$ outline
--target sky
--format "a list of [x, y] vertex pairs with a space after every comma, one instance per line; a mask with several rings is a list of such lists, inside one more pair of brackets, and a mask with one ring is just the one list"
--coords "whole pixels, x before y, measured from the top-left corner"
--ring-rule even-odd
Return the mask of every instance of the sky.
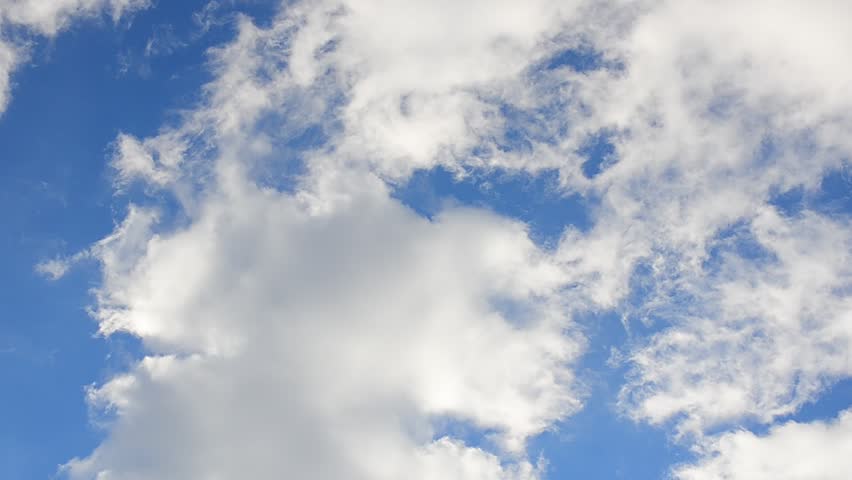
[[852, 242], [852, 67], [845, 60], [851, 39], [852, 4], [843, 0], [608, 0], [311, 0], [0, 0], [0, 409], [0, 479], [147, 480], [277, 478], [380, 480], [732, 479], [846, 480], [852, 466]]

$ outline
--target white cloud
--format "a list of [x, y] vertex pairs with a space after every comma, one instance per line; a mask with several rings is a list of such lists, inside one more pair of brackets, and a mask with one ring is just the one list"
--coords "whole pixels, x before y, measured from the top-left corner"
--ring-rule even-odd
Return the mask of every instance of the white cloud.
[[[95, 392], [96, 399], [116, 406], [118, 416], [105, 443], [90, 458], [69, 463], [71, 478], [88, 478], [107, 470], [116, 478], [185, 478], [189, 476], [258, 476], [276, 470], [288, 476], [330, 478], [343, 471], [352, 478], [533, 478], [538, 470], [522, 459], [525, 440], [576, 409], [580, 405], [569, 366], [581, 350], [557, 294], [565, 279], [552, 260], [533, 245], [522, 225], [473, 210], [448, 211], [431, 223], [389, 199], [375, 182], [374, 194], [333, 212], [314, 214], [295, 197], [243, 184], [240, 193], [211, 194], [198, 218], [185, 229], [158, 235], [147, 234], [151, 217], [135, 213], [113, 238], [97, 247], [106, 274], [96, 314], [106, 333], [119, 329], [139, 336], [156, 355]], [[442, 417], [466, 422], [493, 433], [498, 446], [521, 456], [504, 468], [494, 454], [463, 446], [458, 439], [433, 440]], [[501, 314], [500, 302], [513, 302], [513, 316]]]
[[70, 262], [66, 261], [67, 260], [57, 258], [43, 261], [37, 264], [35, 268], [37, 272], [52, 280], [57, 280], [63, 277], [67, 272], [71, 266]]
[[19, 60], [19, 53], [14, 46], [0, 40], [0, 114], [4, 111], [9, 102], [10, 97], [11, 83], [10, 74], [16, 66]]
[[[813, 193], [826, 173], [844, 167], [852, 146], [838, 132], [849, 129], [852, 97], [840, 84], [852, 81], [852, 71], [829, 60], [842, 57], [841, 46], [850, 42], [848, 29], [839, 27], [851, 17], [847, 2], [649, 2], [617, 40], [604, 45], [625, 61], [625, 71], [589, 76], [576, 91], [587, 101], [591, 112], [581, 132], [603, 127], [614, 131], [618, 162], [588, 182], [575, 171], [565, 171], [569, 187], [603, 194], [596, 225], [588, 236], [569, 235], [562, 244], [563, 256], [588, 277], [593, 297], [604, 306], [619, 302], [628, 316], [630, 285], [638, 260], [650, 266], [651, 293], [643, 305], [658, 322], [671, 326], [628, 352], [635, 370], [622, 393], [622, 404], [630, 416], [657, 424], [673, 419], [680, 433], [702, 434], [706, 427], [735, 424], [747, 418], [769, 423], [779, 415], [792, 413], [832, 382], [852, 374], [848, 360], [851, 274], [847, 266], [852, 232], [848, 223], [809, 212], [786, 219], [767, 204], [773, 194], [797, 187]], [[777, 259], [773, 262], [728, 252], [721, 261], [721, 273], [712, 271], [712, 249], [720, 246], [720, 233], [739, 225], [735, 240], [753, 240]], [[607, 252], [587, 257], [590, 242]]]
[[120, 134], [115, 143], [115, 151], [112, 164], [117, 174], [117, 186], [125, 186], [137, 179], [141, 179], [156, 186], [163, 186], [175, 180], [177, 169], [184, 153], [185, 146], [178, 140], [165, 135], [141, 141], [133, 136], [125, 134]]
[[812, 214], [792, 219], [783, 218], [772, 210], [765, 210], [754, 219], [751, 230], [756, 234], [756, 240], [772, 258], [762, 265], [731, 252], [724, 254], [721, 273], [702, 280], [694, 288], [697, 292], [694, 302], [706, 302], [703, 311], [682, 318], [676, 326], [655, 336], [647, 346], [635, 352], [632, 358], [637, 376], [627, 386], [623, 394], [632, 415], [657, 423], [682, 415], [681, 430], [699, 433], [705, 428], [733, 422], [745, 417], [769, 424], [776, 416], [794, 413], [803, 403], [814, 399], [830, 381], [852, 376], [852, 366], [848, 353], [852, 347], [852, 300], [848, 293], [852, 287], [852, 270], [849, 257], [852, 250], [852, 231], [847, 223], [836, 223]]
[[680, 467], [674, 470], [674, 477], [683, 480], [804, 480], [808, 479], [841, 480], [848, 478], [852, 465], [848, 452], [852, 449], [852, 411], [847, 410], [831, 421], [827, 422], [816, 421], [809, 423], [790, 422], [774, 427], [765, 436], [758, 436], [746, 431], [739, 431], [721, 435], [704, 447], [705, 458], [696, 465]]

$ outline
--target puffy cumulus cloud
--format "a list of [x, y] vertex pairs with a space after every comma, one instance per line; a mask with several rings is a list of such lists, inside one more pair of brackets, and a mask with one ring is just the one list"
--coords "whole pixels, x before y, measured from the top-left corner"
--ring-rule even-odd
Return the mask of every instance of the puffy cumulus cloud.
[[[115, 408], [116, 418], [107, 440], [89, 457], [66, 466], [71, 478], [167, 478], [262, 476], [272, 471], [303, 478], [449, 478], [516, 479], [537, 477], [539, 469], [522, 458], [525, 440], [579, 407], [569, 366], [581, 350], [558, 296], [564, 277], [558, 267], [528, 239], [524, 226], [477, 210], [452, 210], [429, 222], [388, 198], [379, 182], [371, 188], [377, 193], [330, 212], [315, 214], [296, 197], [233, 180], [243, 189], [211, 194], [192, 224], [170, 233], [150, 234], [153, 216], [136, 210], [114, 236], [97, 247], [105, 273], [96, 314], [105, 332], [123, 330], [139, 336], [153, 353], [134, 370], [93, 392], [93, 399]], [[520, 458], [504, 466], [506, 459], [441, 435], [440, 424], [445, 417], [491, 432], [501, 451], [515, 452]]]
[[124, 14], [149, 6], [149, 0], [0, 0], [0, 114], [5, 110], [10, 98], [11, 75], [18, 65], [26, 56], [26, 46], [19, 35], [10, 35], [10, 30], [20, 31], [50, 37], [54, 37], [74, 20], [83, 17], [99, 15], [103, 12], [108, 12], [114, 21], [118, 21]]
[[[70, 478], [165, 479], [171, 478], [264, 476], [272, 472], [307, 478], [533, 479], [541, 476], [543, 465], [526, 457], [525, 441], [578, 409], [582, 395], [570, 370], [583, 345], [570, 320], [571, 307], [562, 293], [569, 280], [555, 257], [533, 244], [524, 225], [478, 210], [450, 209], [428, 221], [394, 200], [382, 177], [397, 174], [370, 161], [390, 158], [361, 148], [359, 157], [345, 144], [362, 135], [344, 113], [355, 100], [346, 82], [355, 80], [356, 64], [306, 81], [296, 58], [314, 22], [355, 21], [352, 38], [323, 50], [324, 41], [310, 45], [311, 55], [337, 55], [348, 47], [366, 60], [375, 57], [376, 43], [363, 47], [357, 36], [371, 33], [365, 19], [377, 8], [368, 4], [340, 9], [314, 3], [288, 7], [265, 28], [241, 18], [233, 41], [210, 51], [215, 79], [205, 87], [203, 104], [157, 136], [143, 140], [122, 133], [116, 141], [112, 162], [119, 188], [140, 181], [154, 194], [176, 195], [183, 219], [178, 225], [160, 224], [155, 210], [136, 206], [114, 233], [87, 251], [104, 267], [94, 313], [105, 335], [121, 330], [140, 337], [150, 354], [132, 370], [91, 391], [90, 402], [113, 413], [107, 439], [90, 456], [69, 462], [63, 470]], [[301, 157], [305, 171], [292, 189], [277, 188], [275, 167]], [[319, 125], [330, 138], [323, 146], [298, 150], [287, 145], [310, 125]], [[470, 41], [477, 55], [505, 32], [512, 35], [510, 18], [502, 18], [496, 27]], [[468, 445], [445, 428], [446, 423], [463, 423], [488, 438], [480, 445]], [[395, 50], [383, 68], [396, 68], [404, 53]], [[458, 142], [438, 127], [435, 142]], [[439, 16], [441, 11], [415, 1], [411, 6]], [[444, 115], [458, 115], [457, 106], [449, 105]]]
[[767, 435], [758, 436], [746, 431], [739, 431], [725, 434], [709, 443], [705, 448], [707, 459], [694, 466], [684, 466], [674, 470], [674, 477], [683, 480], [704, 480], [769, 479], [790, 480], [811, 479], [840, 480], [848, 477], [848, 473], [852, 468], [852, 462], [846, 452], [852, 450], [852, 411], [847, 410], [833, 421], [805, 423], [791, 422], [772, 428]]

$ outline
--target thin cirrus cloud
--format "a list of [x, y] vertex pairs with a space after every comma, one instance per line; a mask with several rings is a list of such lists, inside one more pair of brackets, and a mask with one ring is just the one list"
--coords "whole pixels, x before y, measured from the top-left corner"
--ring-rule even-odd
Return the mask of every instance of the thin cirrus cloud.
[[[547, 479], [547, 462], [528, 453], [528, 441], [580, 411], [587, 393], [577, 373], [588, 342], [576, 318], [587, 312], [608, 311], [655, 328], [618, 348], [610, 361], [627, 370], [613, 413], [671, 431], [673, 440], [694, 449], [697, 458], [671, 467], [673, 478], [843, 478], [843, 462], [770, 458], [781, 448], [818, 452], [848, 444], [848, 412], [834, 420], [799, 423], [787, 419], [833, 384], [851, 376], [852, 232], [847, 215], [808, 209], [790, 214], [778, 205], [778, 195], [794, 190], [818, 192], [825, 176], [848, 168], [852, 71], [842, 62], [852, 10], [844, 1], [733, 2], [578, 1], [480, 2], [285, 1], [276, 17], [260, 25], [240, 16], [233, 39], [209, 51], [211, 79], [196, 107], [148, 138], [121, 132], [113, 145], [112, 165], [118, 193], [141, 183], [150, 198], [174, 198], [181, 215], [166, 215], [141, 200], [110, 235], [75, 257], [42, 263], [44, 273], [60, 278], [70, 263], [94, 257], [103, 270], [92, 313], [104, 334], [127, 331], [141, 339], [149, 353], [131, 369], [89, 390], [90, 405], [110, 413], [106, 438], [94, 451], [61, 467], [73, 479], [251, 478], [278, 475], [304, 478]], [[536, 245], [522, 222], [479, 209], [448, 207], [429, 220], [401, 205], [392, 192], [418, 170], [438, 167], [462, 176], [473, 170], [531, 174], [558, 171], [560, 192], [589, 199], [590, 228], [568, 227], [554, 246]], [[583, 150], [593, 138], [606, 138], [610, 157], [593, 176], [585, 170]], [[552, 61], [567, 51], [594, 52], [594, 65], [578, 69]], [[477, 442], [444, 427], [448, 421], [468, 425], [483, 437]], [[315, 143], [294, 147], [307, 131], [323, 132]], [[298, 164], [292, 183], [276, 173]], [[770, 427], [763, 435], [741, 429], [755, 424]]]

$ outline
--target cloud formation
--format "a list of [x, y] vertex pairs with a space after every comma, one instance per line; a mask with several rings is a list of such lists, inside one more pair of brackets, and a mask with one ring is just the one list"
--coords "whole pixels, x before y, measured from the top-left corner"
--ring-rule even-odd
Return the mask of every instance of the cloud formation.
[[[71, 478], [89, 478], [104, 470], [119, 478], [184, 478], [188, 476], [260, 476], [273, 470], [305, 478], [329, 478], [341, 474], [356, 478], [396, 478], [404, 474], [418, 478], [483, 478], [532, 478], [537, 469], [523, 460], [504, 470], [497, 458], [440, 432], [443, 418], [493, 432], [493, 440], [507, 451], [522, 453], [525, 439], [578, 408], [569, 365], [581, 351], [579, 342], [563, 332], [568, 324], [557, 296], [563, 278], [550, 259], [530, 242], [522, 225], [475, 211], [448, 211], [431, 223], [381, 195], [358, 199], [334, 212], [315, 214], [291, 196], [241, 183], [242, 190], [210, 197], [192, 225], [171, 234], [147, 237], [152, 216], [138, 210], [99, 252], [106, 273], [97, 315], [105, 332], [121, 330], [140, 336], [154, 353], [133, 370], [92, 392], [93, 400], [116, 409], [117, 419], [109, 439], [89, 459], [69, 464]], [[500, 307], [506, 301], [514, 305], [511, 318]], [[167, 432], [173, 444], [159, 437]]]
[[[150, 206], [136, 205], [115, 232], [85, 253], [101, 261], [103, 277], [93, 312], [104, 334], [125, 331], [140, 337], [150, 353], [133, 369], [92, 390], [90, 401], [114, 414], [105, 442], [91, 454], [63, 467], [70, 478], [139, 479], [260, 477], [272, 472], [303, 478], [539, 479], [546, 467], [526, 454], [525, 442], [580, 409], [583, 397], [574, 369], [585, 344], [572, 317], [577, 312], [608, 310], [657, 329], [623, 346], [618, 356], [630, 370], [619, 395], [619, 408], [627, 417], [672, 430], [677, 440], [700, 446], [697, 463], [672, 470], [678, 478], [809, 478], [840, 478], [843, 465], [768, 464], [769, 451], [793, 441], [807, 452], [846, 434], [847, 413], [833, 423], [783, 424], [761, 437], [734, 428], [750, 421], [769, 425], [815, 399], [829, 384], [851, 376], [852, 229], [846, 216], [803, 206], [799, 212], [785, 212], [777, 197], [790, 191], [817, 192], [825, 175], [848, 168], [852, 70], [836, 63], [850, 42], [848, 1], [691, 1], [461, 2], [290, 2], [264, 27], [240, 17], [233, 41], [210, 50], [213, 76], [198, 107], [150, 138], [119, 134], [112, 161], [119, 192], [139, 181], [153, 198], [176, 198], [179, 211], [170, 221]], [[417, 170], [438, 166], [462, 175], [472, 169], [535, 173], [557, 169], [563, 192], [588, 198], [593, 224], [587, 231], [569, 226], [554, 249], [536, 247], [522, 223], [479, 210], [448, 208], [433, 219], [420, 218], [393, 198], [392, 190]], [[612, 157], [593, 175], [584, 170], [584, 149], [594, 137], [611, 143]], [[568, 51], [596, 58], [589, 69], [555, 61]], [[458, 429], [470, 428], [489, 438], [481, 445], [471, 444]], [[44, 264], [47, 272], [59, 277], [61, 264]], [[59, 20], [36, 25], [48, 33]]]

